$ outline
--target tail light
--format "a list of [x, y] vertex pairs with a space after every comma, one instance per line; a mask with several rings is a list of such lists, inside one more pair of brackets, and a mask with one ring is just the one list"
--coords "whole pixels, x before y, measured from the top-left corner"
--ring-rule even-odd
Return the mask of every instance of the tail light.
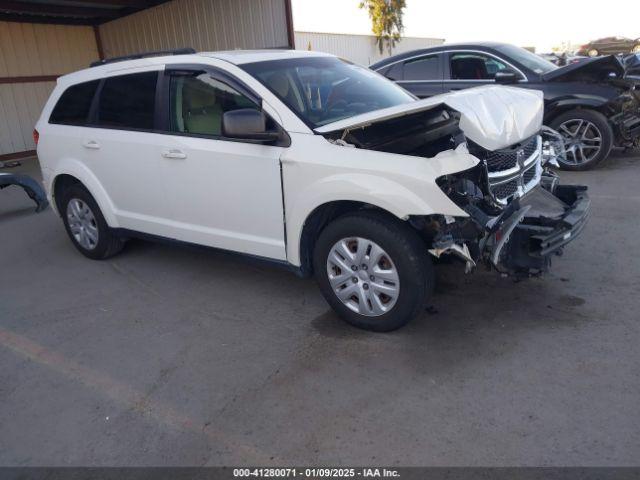
[[36, 146], [38, 145], [39, 139], [39, 133], [35, 128], [33, 131], [33, 139]]

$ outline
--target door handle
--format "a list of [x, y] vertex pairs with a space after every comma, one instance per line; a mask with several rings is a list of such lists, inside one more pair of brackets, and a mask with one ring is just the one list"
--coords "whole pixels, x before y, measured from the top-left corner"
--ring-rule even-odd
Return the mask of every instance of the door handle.
[[88, 149], [100, 149], [100, 144], [97, 142], [93, 140], [88, 140], [90, 141], [85, 141], [82, 146]]
[[162, 157], [169, 159], [186, 159], [187, 155], [181, 151], [176, 149], [172, 149], [170, 150], [166, 150], [162, 151]]

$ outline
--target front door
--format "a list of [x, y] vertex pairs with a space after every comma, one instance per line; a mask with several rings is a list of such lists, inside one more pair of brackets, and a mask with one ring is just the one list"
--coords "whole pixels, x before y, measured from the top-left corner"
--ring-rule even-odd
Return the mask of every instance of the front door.
[[500, 71], [511, 71], [511, 69], [503, 62], [493, 56], [477, 52], [456, 51], [447, 53], [445, 75], [444, 88], [445, 92], [464, 89], [482, 85], [495, 84], [495, 74]]
[[280, 159], [284, 147], [224, 138], [222, 130], [222, 117], [225, 112], [237, 109], [251, 108], [260, 109], [259, 100], [241, 92], [242, 88], [223, 75], [198, 71], [181, 70], [176, 72], [166, 71], [164, 93], [168, 134], [163, 136], [162, 153], [167, 185], [166, 195], [170, 204], [169, 213], [174, 231], [173, 237], [186, 241], [281, 260], [286, 259], [284, 235], [284, 219]]

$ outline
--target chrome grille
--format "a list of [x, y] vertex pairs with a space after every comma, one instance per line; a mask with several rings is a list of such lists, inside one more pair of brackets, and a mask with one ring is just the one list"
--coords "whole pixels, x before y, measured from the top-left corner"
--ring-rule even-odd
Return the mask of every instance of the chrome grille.
[[537, 135], [514, 147], [495, 151], [488, 151], [476, 145], [471, 145], [470, 152], [486, 162], [488, 172], [489, 188], [493, 198], [498, 205], [506, 205], [512, 198], [522, 196], [539, 183], [542, 170], [541, 164], [542, 142], [541, 136]]
[[536, 172], [536, 167], [534, 164], [534, 166], [525, 171], [523, 175], [523, 182], [525, 185], [529, 183], [535, 178]]
[[505, 199], [511, 197], [517, 192], [518, 184], [517, 180], [513, 180], [506, 183], [498, 185], [492, 188], [492, 192], [496, 197]]
[[517, 166], [518, 155], [522, 155], [526, 158], [528, 158], [536, 152], [538, 136], [534, 136], [516, 147], [494, 151], [487, 151], [485, 158], [489, 172], [496, 172], [512, 168]]

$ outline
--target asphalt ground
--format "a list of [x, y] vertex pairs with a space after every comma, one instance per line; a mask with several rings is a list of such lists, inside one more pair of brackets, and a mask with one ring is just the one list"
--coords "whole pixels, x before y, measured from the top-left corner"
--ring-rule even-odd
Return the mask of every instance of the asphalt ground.
[[[569, 246], [546, 277], [517, 282], [484, 271], [465, 276], [460, 265], [444, 265], [437, 268], [438, 286], [429, 311], [404, 329], [385, 335], [356, 330], [334, 317], [312, 280], [302, 280], [283, 270], [242, 261], [219, 252], [132, 240], [121, 255], [107, 261], [89, 261], [75, 250], [52, 209], [36, 215], [31, 201], [17, 186], [0, 191], [0, 465], [314, 465], [607, 466], [638, 465], [640, 457], [640, 257], [637, 244], [640, 237], [640, 157], [637, 153], [617, 154], [594, 172], [562, 173], [563, 182], [589, 185], [593, 212], [584, 233]], [[40, 176], [35, 159], [14, 170]]]

